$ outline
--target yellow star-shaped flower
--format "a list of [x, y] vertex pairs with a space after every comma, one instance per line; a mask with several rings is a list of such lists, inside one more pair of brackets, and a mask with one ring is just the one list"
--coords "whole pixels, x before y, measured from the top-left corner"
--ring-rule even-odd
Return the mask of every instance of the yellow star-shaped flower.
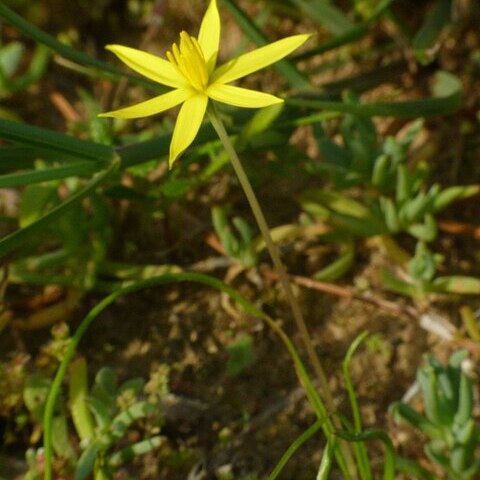
[[108, 45], [106, 48], [114, 53], [129, 67], [144, 76], [159, 83], [174, 88], [170, 92], [132, 106], [100, 114], [104, 117], [129, 118], [137, 118], [153, 115], [182, 104], [175, 126], [170, 146], [169, 165], [171, 166], [181, 153], [192, 143], [198, 132], [204, 117], [209, 99], [240, 107], [260, 108], [284, 101], [272, 95], [227, 84], [244, 76], [261, 69], [281, 59], [299, 47], [309, 38], [310, 34], [301, 34], [288, 37], [242, 55], [218, 67], [216, 65], [220, 39], [220, 19], [216, 0], [211, 0], [208, 8], [202, 21], [198, 38], [193, 37], [184, 31], [181, 31], [179, 44], [173, 44], [171, 51], [167, 52], [167, 60], [161, 58], [143, 51], [119, 45]]

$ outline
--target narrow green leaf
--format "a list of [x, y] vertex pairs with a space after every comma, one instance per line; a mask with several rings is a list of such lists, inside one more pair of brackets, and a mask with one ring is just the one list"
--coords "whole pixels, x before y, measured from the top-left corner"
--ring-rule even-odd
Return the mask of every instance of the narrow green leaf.
[[314, 274], [313, 278], [320, 281], [329, 281], [329, 282], [337, 280], [343, 276], [351, 268], [354, 263], [355, 257], [355, 250], [353, 241], [347, 241], [342, 248], [338, 258]]
[[428, 50], [434, 46], [439, 36], [443, 29], [451, 20], [450, 16], [452, 11], [452, 0], [438, 0], [431, 11], [426, 17], [425, 21], [422, 26], [413, 39], [413, 48], [418, 59], [422, 63], [428, 63], [431, 59]]
[[87, 399], [88, 395], [88, 389], [87, 366], [85, 358], [81, 357], [73, 362], [70, 367], [69, 384], [69, 406], [71, 413], [74, 426], [81, 441], [86, 441], [94, 438], [94, 422], [89, 408]]
[[38, 149], [30, 147], [18, 145], [11, 146], [0, 146], [0, 171], [14, 169], [24, 169], [33, 168], [35, 160], [42, 157]]
[[75, 476], [75, 480], [86, 480], [90, 474], [93, 470], [94, 464], [98, 453], [100, 448], [97, 444], [93, 443], [88, 446], [83, 452], [79, 459], [76, 467]]
[[333, 454], [336, 449], [337, 444], [336, 439], [333, 437], [328, 439], [322, 455], [322, 459], [317, 473], [316, 480], [328, 480], [330, 477], [330, 473], [333, 463]]
[[433, 208], [436, 213], [444, 209], [457, 200], [467, 198], [471, 196], [477, 195], [480, 191], [480, 185], [470, 185], [468, 186], [455, 186], [449, 187], [441, 191], [437, 194], [433, 200]]
[[375, 102], [358, 104], [335, 101], [321, 100], [314, 94], [309, 95], [309, 99], [293, 96], [286, 99], [286, 103], [310, 109], [322, 109], [339, 112], [370, 116], [389, 116], [403, 118], [414, 118], [450, 114], [456, 112], [460, 107], [462, 103], [461, 84], [457, 77], [445, 71], [440, 71], [435, 74], [434, 81], [434, 94], [432, 97], [409, 101], [397, 102]]
[[0, 176], [0, 188], [8, 188], [21, 186], [43, 182], [53, 180], [64, 179], [69, 177], [88, 176], [93, 174], [101, 168], [91, 162], [78, 162], [71, 165], [49, 168], [45, 168], [33, 171], [13, 173]]
[[395, 466], [396, 456], [393, 444], [387, 433], [378, 429], [369, 429], [362, 432], [353, 434], [343, 431], [336, 433], [341, 438], [353, 442], [363, 442], [375, 440], [378, 440], [382, 442], [385, 448], [385, 458], [383, 480], [394, 480], [395, 476]]
[[322, 420], [318, 420], [312, 425], [296, 439], [294, 441], [288, 448], [269, 476], [267, 480], [275, 480], [281, 472], [286, 464], [297, 450], [307, 441], [321, 428], [322, 424]]
[[133, 422], [151, 415], [155, 412], [155, 405], [146, 401], [140, 401], [135, 403], [126, 410], [121, 412], [113, 419], [110, 427], [110, 431], [112, 438], [117, 440], [123, 437], [130, 426]]
[[107, 461], [110, 468], [118, 469], [125, 462], [133, 459], [138, 456], [143, 455], [157, 448], [164, 442], [164, 438], [160, 436], [155, 436], [142, 441], [138, 442], [119, 451], [110, 456]]
[[[342, 369], [344, 377], [354, 421], [354, 429], [353, 433], [358, 434], [362, 431], [361, 415], [358, 403], [350, 373], [350, 366], [353, 356], [360, 345], [369, 333], [365, 331], [356, 337], [348, 349], [342, 364]], [[362, 442], [357, 442], [354, 446], [355, 455], [362, 480], [370, 480], [373, 478], [369, 460], [366, 448]]]
[[459, 275], [457, 276], [448, 276], [440, 277], [436, 278], [433, 282], [433, 286], [437, 291], [442, 292], [477, 295], [480, 294], [480, 279], [473, 277], [463, 276]]
[[36, 147], [48, 151], [60, 152], [67, 155], [64, 160], [72, 160], [72, 158], [80, 158], [105, 164], [111, 160], [114, 154], [112, 147], [80, 139], [47, 129], [31, 125], [27, 125], [0, 119], [0, 139], [16, 142], [31, 147]]

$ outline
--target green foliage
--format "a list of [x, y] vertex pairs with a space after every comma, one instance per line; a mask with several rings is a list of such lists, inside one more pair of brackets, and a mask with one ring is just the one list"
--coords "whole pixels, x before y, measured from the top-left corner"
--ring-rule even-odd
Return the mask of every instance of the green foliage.
[[419, 368], [417, 375], [417, 380], [424, 403], [424, 414], [419, 413], [404, 402], [397, 402], [391, 406], [391, 412], [395, 420], [406, 422], [427, 436], [429, 440], [425, 447], [425, 451], [430, 460], [448, 474], [450, 480], [472, 480], [478, 477], [480, 470], [480, 461], [475, 453], [480, 441], [480, 428], [474, 418], [474, 411], [475, 405], [473, 391], [473, 382], [468, 373], [464, 371], [468, 355], [467, 350], [459, 350], [450, 357], [448, 364], [444, 367], [434, 356], [426, 355], [426, 366]]
[[[158, 413], [159, 400], [165, 391], [151, 391], [147, 400], [143, 399], [144, 381], [139, 378], [128, 380], [119, 386], [114, 371], [106, 367], [102, 368], [95, 377], [94, 385], [89, 390], [87, 376], [87, 366], [84, 358], [79, 358], [70, 364], [69, 381], [69, 394], [68, 409], [79, 440], [80, 453], [78, 455], [68, 432], [66, 408], [60, 403], [56, 408], [56, 412], [51, 422], [53, 449], [57, 457], [68, 460], [68, 465], [61, 468], [72, 469], [76, 480], [85, 480], [93, 474], [96, 480], [112, 479], [115, 471], [126, 462], [157, 448], [163, 442], [159, 435], [149, 436], [128, 446], [125, 438], [134, 425], [147, 418], [151, 421]], [[29, 377], [24, 390], [24, 401], [26, 406], [37, 421], [41, 423], [44, 412], [46, 399], [51, 389], [52, 383], [46, 376], [37, 374]], [[37, 454], [32, 452], [26, 457], [30, 466], [28, 478], [36, 479], [40, 470]]]
[[123, 438], [134, 423], [153, 415], [158, 407], [158, 403], [144, 400], [140, 398], [145, 382], [141, 379], [132, 379], [118, 386], [116, 375], [113, 370], [105, 367], [100, 370], [95, 377], [95, 382], [89, 394], [87, 388], [87, 374], [85, 362], [81, 360], [72, 363], [70, 374], [70, 407], [75, 427], [81, 440], [82, 452], [77, 463], [75, 476], [75, 480], [85, 480], [93, 471], [95, 479], [107, 479], [112, 478], [115, 471], [126, 461], [132, 460], [136, 456], [142, 455], [158, 447], [162, 441], [161, 436], [151, 436], [132, 445], [111, 451]]
[[[324, 448], [316, 479], [325, 480], [331, 478], [334, 456], [338, 452], [342, 441], [353, 443], [354, 447], [354, 458], [349, 461], [354, 462], [357, 478], [364, 480], [373, 480], [372, 462], [369, 457], [365, 443], [372, 441], [380, 441], [385, 449], [385, 460], [383, 468], [383, 480], [395, 480], [395, 467], [396, 457], [392, 441], [384, 431], [377, 429], [368, 429], [364, 430], [362, 426], [360, 410], [350, 373], [350, 366], [355, 352], [367, 336], [369, 332], [363, 332], [352, 342], [344, 359], [342, 368], [353, 417], [353, 424], [346, 418], [342, 417], [343, 430], [339, 430], [327, 436], [327, 442]], [[294, 441], [282, 457], [268, 478], [272, 480], [276, 479], [288, 461], [301, 445], [313, 437], [320, 427], [319, 421], [313, 424]]]
[[[343, 121], [340, 128], [343, 144], [338, 144], [331, 140], [320, 125], [316, 126], [318, 145], [326, 163], [316, 166], [319, 172], [328, 174], [334, 183], [336, 190], [328, 191], [317, 189], [304, 192], [301, 196], [301, 203], [304, 209], [340, 230], [355, 236], [368, 236], [392, 234], [406, 232], [420, 240], [431, 241], [437, 237], [436, 214], [454, 202], [478, 194], [480, 189], [479, 185], [465, 186], [456, 186], [443, 189], [437, 184], [427, 187], [426, 180], [426, 166], [421, 164], [410, 167], [407, 162], [409, 149], [422, 125], [421, 121], [414, 122], [400, 140], [388, 136], [382, 144], [378, 144], [376, 128], [370, 118], [361, 116], [347, 115]], [[352, 97], [347, 97], [347, 102], [357, 101]], [[352, 192], [359, 198], [352, 198]], [[360, 191], [351, 189], [361, 187]]]
[[213, 226], [227, 255], [238, 260], [244, 267], [251, 267], [257, 264], [257, 257], [253, 242], [253, 236], [251, 228], [243, 218], [236, 216], [230, 221], [236, 231], [236, 234], [228, 221], [227, 212], [228, 210], [224, 207], [216, 206], [212, 208], [212, 220]]
[[385, 287], [400, 294], [419, 299], [427, 297], [430, 293], [460, 294], [465, 295], [476, 295], [480, 294], [480, 279], [474, 277], [457, 275], [445, 276], [437, 276], [437, 267], [442, 258], [432, 253], [424, 242], [419, 241], [416, 246], [415, 254], [408, 264], [407, 279], [402, 279], [385, 270], [382, 273], [383, 282]]
[[[364, 429], [349, 367], [363, 336], [352, 343], [342, 367], [353, 418], [338, 421], [334, 411], [328, 411], [294, 345], [278, 324], [218, 279], [180, 271], [186, 266], [125, 263], [112, 259], [122, 247], [118, 204], [128, 203], [149, 227], [168, 218], [168, 209], [183, 210], [186, 199], [196, 201], [195, 193], [229, 162], [212, 133], [206, 126], [174, 172], [162, 171], [173, 127], [169, 121], [137, 123], [134, 127], [99, 119], [100, 105], [87, 82], [69, 91], [83, 115], [81, 121], [68, 122], [56, 130], [21, 122], [22, 113], [11, 110], [17, 98], [33, 86], [43, 93], [52, 54], [58, 62], [54, 69], [73, 68], [76, 82], [79, 76], [104, 82], [104, 93], [122, 93], [114, 84], [126, 78], [140, 91], [141, 87], [162, 94], [164, 89], [151, 81], [124, 72], [65, 43], [14, 12], [10, 7], [35, 8], [23, 0], [0, 1], [0, 15], [8, 41], [0, 43], [0, 98], [6, 102], [0, 109], [0, 189], [14, 189], [19, 198], [15, 215], [1, 214], [0, 256], [6, 272], [1, 286], [57, 284], [82, 293], [93, 290], [113, 292], [89, 312], [71, 341], [56, 352], [61, 364], [53, 383], [47, 374], [16, 369], [13, 361], [0, 363], [0, 413], [24, 425], [30, 420], [37, 438], [44, 427], [45, 457], [41, 449], [27, 450], [28, 480], [39, 480], [52, 478], [52, 466], [67, 478], [103, 480], [113, 478], [120, 466], [158, 447], [162, 440], [155, 434], [129, 444], [128, 434], [136, 425], [155, 422], [159, 397], [167, 392], [165, 374], [157, 381], [163, 393], [147, 391], [140, 378], [120, 385], [112, 369], [101, 368], [90, 387], [85, 359], [72, 360], [80, 339], [101, 310], [132, 291], [172, 282], [195, 281], [226, 293], [250, 315], [262, 318], [282, 340], [317, 418], [291, 445], [268, 478], [275, 479], [298, 449], [322, 430], [325, 446], [317, 479], [327, 479], [336, 467], [346, 479], [353, 478], [344, 441], [352, 443], [352, 466], [361, 480], [370, 480], [381, 469], [370, 457], [365, 443], [380, 440], [385, 448], [383, 479], [394, 479], [393, 445], [384, 431]], [[442, 258], [430, 249], [439, 236], [438, 215], [453, 203], [480, 194], [479, 185], [455, 185], [448, 187], [429, 183], [429, 166], [412, 157], [412, 145], [422, 128], [422, 118], [455, 113], [463, 106], [462, 86], [476, 79], [469, 66], [457, 78], [439, 54], [444, 36], [455, 22], [452, 0], [432, 0], [423, 14], [420, 7], [411, 23], [396, 13], [399, 3], [392, 0], [354, 0], [345, 3], [326, 0], [270, 1], [255, 20], [234, 0], [219, 2], [251, 41], [262, 46], [279, 25], [288, 29], [292, 22], [280, 22], [278, 11], [303, 21], [309, 30], [319, 32], [306, 49], [274, 66], [283, 79], [265, 82], [286, 97], [286, 103], [256, 112], [222, 110], [237, 151], [244, 153], [255, 182], [292, 179], [305, 213], [302, 226], [294, 222], [271, 230], [275, 241], [301, 237], [305, 226], [323, 223], [328, 231], [314, 238], [337, 254], [336, 260], [311, 275], [316, 281], [335, 281], [358, 264], [361, 239], [372, 236], [413, 237], [415, 252], [402, 273], [383, 272], [384, 287], [417, 300], [435, 293], [480, 295], [480, 280], [474, 277], [440, 274]], [[480, 471], [474, 452], [480, 436], [473, 418], [472, 380], [460, 370], [465, 353], [457, 353], [445, 368], [431, 357], [417, 376], [425, 402], [425, 416], [400, 403], [394, 407], [395, 416], [406, 420], [428, 436], [427, 456], [453, 479], [474, 479]], [[246, 268], [256, 268], [262, 245], [248, 222], [223, 205], [211, 208], [212, 224], [226, 254]], [[430, 81], [431, 93], [422, 98], [397, 101], [361, 101], [359, 95], [392, 80], [395, 63], [382, 53], [396, 50], [409, 60], [409, 78]], [[234, 379], [254, 362], [252, 337], [241, 334], [229, 347], [225, 373]], [[372, 117], [414, 118], [404, 136], [381, 138]], [[313, 162], [301, 142], [289, 141], [297, 126], [311, 125], [323, 162]], [[413, 477], [432, 478], [414, 461], [398, 459], [397, 466]], [[471, 309], [462, 315], [472, 337], [478, 341], [478, 329]], [[358, 71], [364, 61], [376, 67], [337, 79], [337, 71]], [[69, 378], [68, 404], [61, 397], [62, 378]], [[135, 3], [137, 10], [148, 12], [154, 2]], [[315, 75], [324, 73], [335, 82], [318, 83]], [[98, 20], [105, 8], [97, 5], [90, 14]], [[10, 321], [1, 308], [0, 331]], [[68, 430], [72, 423], [80, 442], [73, 442]], [[356, 44], [373, 30], [375, 41]], [[23, 400], [29, 414], [17, 415]], [[318, 62], [318, 55], [328, 52], [328, 59]], [[267, 174], [257, 167], [264, 161]], [[406, 86], [397, 91], [411, 95]], [[304, 190], [320, 178], [315, 188]]]

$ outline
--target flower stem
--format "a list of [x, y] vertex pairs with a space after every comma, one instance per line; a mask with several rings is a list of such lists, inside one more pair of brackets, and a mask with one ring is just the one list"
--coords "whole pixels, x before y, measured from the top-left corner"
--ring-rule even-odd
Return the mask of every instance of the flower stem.
[[327, 379], [319, 359], [312, 342], [311, 337], [287, 275], [286, 270], [280, 257], [278, 249], [271, 236], [270, 231], [259, 203], [246, 173], [238, 156], [212, 101], [208, 108], [208, 112], [209, 118], [212, 124], [224, 146], [239, 181], [244, 191], [269, 253], [279, 277], [280, 282], [284, 290], [303, 343], [312, 366], [319, 381], [328, 410], [332, 413], [334, 412], [334, 403], [328, 385]]

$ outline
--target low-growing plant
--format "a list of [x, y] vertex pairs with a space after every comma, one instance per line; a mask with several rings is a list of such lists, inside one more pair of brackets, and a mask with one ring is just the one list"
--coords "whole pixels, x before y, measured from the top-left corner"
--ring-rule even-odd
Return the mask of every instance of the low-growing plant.
[[415, 254], [408, 263], [407, 270], [403, 276], [403, 278], [383, 269], [382, 276], [383, 284], [386, 288], [402, 295], [410, 296], [415, 299], [423, 299], [434, 293], [451, 294], [478, 295], [480, 292], [480, 279], [474, 277], [461, 275], [453, 275], [441, 276], [437, 275], [437, 268], [442, 260], [442, 256], [432, 253], [425, 242], [419, 241], [416, 246]]
[[[422, 120], [412, 123], [403, 138], [387, 137], [382, 144], [378, 144], [378, 135], [373, 121], [368, 117], [352, 115], [346, 115], [340, 127], [342, 143], [336, 143], [327, 136], [321, 126], [317, 126], [318, 144], [325, 162], [313, 167], [329, 175], [335, 187], [333, 191], [318, 189], [309, 190], [302, 193], [300, 201], [305, 210], [333, 227], [356, 237], [368, 237], [376, 235], [392, 235], [405, 232], [420, 240], [428, 242], [434, 240], [437, 235], [437, 226], [436, 215], [457, 200], [468, 198], [480, 192], [480, 185], [442, 187], [438, 184], [427, 186], [428, 169], [426, 165], [418, 162], [410, 165], [408, 161], [408, 152], [422, 125]], [[356, 100], [346, 96], [346, 102], [355, 102]]]
[[[133, 380], [119, 386], [112, 369], [102, 368], [89, 389], [85, 360], [73, 360], [78, 342], [99, 313], [114, 301], [135, 290], [173, 282], [198, 282], [227, 294], [250, 315], [263, 319], [283, 341], [317, 418], [311, 427], [289, 448], [275, 472], [308, 439], [321, 429], [327, 442], [317, 479], [327, 479], [334, 463], [345, 479], [369, 480], [375, 474], [364, 443], [372, 439], [382, 440], [386, 448], [383, 477], [393, 480], [394, 458], [391, 442], [383, 431], [364, 430], [348, 369], [353, 353], [362, 340], [353, 343], [344, 362], [344, 374], [353, 414], [353, 422], [337, 416], [328, 383], [275, 242], [287, 232], [282, 228], [270, 230], [237, 153], [268, 148], [268, 167], [277, 173], [287, 164], [294, 174], [329, 173], [334, 191], [314, 190], [302, 195], [302, 206], [311, 216], [305, 223], [320, 220], [329, 227], [320, 238], [339, 251], [340, 259], [313, 275], [318, 279], [336, 279], [354, 264], [355, 243], [359, 237], [407, 233], [420, 240], [406, 279], [391, 282], [394, 290], [419, 298], [433, 292], [473, 293], [459, 287], [466, 278], [436, 276], [437, 259], [425, 245], [437, 236], [436, 215], [452, 202], [479, 193], [479, 186], [429, 187], [425, 165], [407, 162], [409, 149], [422, 124], [416, 121], [403, 139], [388, 138], [381, 145], [371, 115], [413, 117], [451, 113], [461, 106], [461, 82], [453, 74], [436, 71], [432, 97], [405, 101], [360, 103], [353, 94], [337, 96], [347, 85], [343, 79], [332, 89], [313, 86], [309, 61], [299, 69], [294, 63], [360, 40], [384, 14], [402, 37], [402, 44], [411, 45], [416, 61], [426, 63], [434, 59], [442, 31], [451, 21], [450, 1], [438, 0], [418, 31], [413, 34], [390, 8], [394, 0], [356, 0], [346, 13], [332, 2], [299, 0], [270, 2], [262, 17], [267, 18], [271, 6], [307, 16], [333, 37], [285, 60], [311, 36], [301, 33], [272, 43], [234, 0], [223, 0], [222, 5], [259, 48], [217, 67], [221, 25], [217, 1], [210, 0], [197, 37], [182, 32], [165, 59], [128, 47], [113, 45], [107, 47], [138, 74], [127, 73], [77, 50], [31, 24], [0, 1], [0, 19], [38, 43], [28, 59], [20, 41], [0, 46], [0, 96], [24, 89], [42, 73], [52, 50], [80, 75], [104, 79], [105, 84], [126, 79], [153, 92], [155, 98], [102, 115], [122, 118], [111, 126], [96, 115], [102, 110], [92, 94], [78, 89], [79, 99], [87, 111], [84, 123], [66, 122], [69, 135], [13, 121], [2, 109], [0, 123], [0, 187], [21, 189], [19, 215], [2, 215], [8, 234], [0, 239], [0, 257], [7, 265], [2, 283], [62, 285], [80, 297], [92, 289], [113, 292], [89, 312], [60, 355], [61, 363], [53, 383], [46, 374], [31, 374], [24, 389], [24, 401], [35, 424], [35, 439], [43, 429], [45, 450], [28, 450], [29, 480], [52, 479], [53, 472], [75, 476], [76, 480], [113, 478], [122, 463], [157, 447], [161, 441], [158, 431], [145, 433], [145, 439], [125, 447], [128, 430], [158, 412], [155, 395], [144, 398], [142, 380]], [[254, 266], [263, 247], [269, 251], [320, 387], [318, 392], [292, 342], [277, 323], [219, 280], [166, 265], [135, 265], [109, 261], [115, 221], [110, 216], [112, 201], [152, 202], [157, 210], [154, 221], [165, 215], [160, 209], [185, 196], [230, 162], [246, 195], [264, 241], [255, 239], [246, 220], [233, 218], [222, 207], [212, 209], [213, 225], [226, 253], [247, 267]], [[275, 67], [294, 91], [287, 100], [273, 95], [232, 85], [233, 81], [280, 60]], [[315, 125], [318, 143], [326, 163], [314, 165], [289, 137], [298, 125]], [[226, 375], [236, 376], [253, 361], [251, 337], [239, 336], [229, 351]], [[156, 114], [180, 105], [175, 127], [168, 121], [132, 135], [123, 119]], [[347, 113], [341, 125], [342, 143], [331, 141], [318, 122]], [[217, 109], [216, 102], [251, 108], [271, 106], [253, 115]], [[172, 172], [159, 168], [153, 181], [146, 175], [168, 158], [169, 167], [183, 154], [186, 160]], [[123, 184], [138, 172], [141, 178], [142, 192]], [[62, 380], [69, 377], [69, 402], [61, 402]], [[9, 323], [11, 311], [1, 308], [0, 330]], [[346, 79], [351, 88], [363, 89], [361, 77]], [[70, 417], [80, 441], [76, 444], [68, 433]], [[220, 141], [202, 123], [206, 114]], [[191, 164], [207, 157], [210, 163], [203, 169]], [[369, 48], [363, 54], [380, 61], [378, 53]], [[341, 65], [353, 50], [336, 56]], [[311, 170], [302, 173], [303, 160]]]
[[227, 207], [216, 206], [212, 208], [212, 224], [226, 254], [230, 257], [234, 258], [246, 267], [251, 267], [257, 264], [257, 252], [255, 251], [253, 233], [251, 228], [244, 218], [237, 216], [233, 217], [229, 222]]
[[[145, 381], [140, 378], [131, 379], [119, 385], [114, 371], [107, 367], [100, 369], [96, 375], [92, 388], [88, 387], [86, 359], [79, 358], [71, 363], [69, 374], [69, 398], [67, 404], [58, 403], [52, 422], [52, 445], [56, 456], [55, 467], [57, 474], [73, 472], [75, 480], [84, 480], [92, 476], [96, 480], [105, 480], [112, 479], [115, 473], [123, 464], [160, 446], [163, 440], [160, 435], [145, 435], [145, 438], [129, 445], [125, 438], [134, 425], [148, 418], [150, 426], [160, 428], [160, 400], [167, 393], [158, 380], [151, 378], [148, 394], [145, 390]], [[52, 384], [51, 380], [44, 375], [34, 374], [27, 380], [24, 392], [24, 401], [37, 425], [41, 425], [47, 396]], [[36, 480], [43, 477], [43, 450], [31, 450], [26, 457], [29, 468], [27, 479]], [[67, 429], [70, 417], [78, 437], [78, 443], [73, 443]], [[152, 383], [156, 384], [158, 388], [152, 388]]]
[[115, 372], [107, 367], [102, 368], [96, 375], [93, 387], [88, 392], [86, 363], [84, 359], [78, 359], [70, 365], [69, 405], [74, 425], [80, 440], [80, 444], [82, 451], [75, 468], [75, 479], [80, 480], [85, 480], [93, 473], [95, 480], [103, 480], [112, 479], [116, 470], [125, 463], [158, 447], [162, 442], [162, 437], [158, 435], [148, 436], [144, 439], [131, 445], [118, 448], [119, 443], [127, 434], [133, 423], [159, 414], [159, 399], [147, 400], [140, 398], [145, 384], [143, 379], [139, 378], [128, 380], [119, 386]]
[[425, 446], [425, 453], [434, 464], [447, 474], [450, 480], [474, 480], [480, 475], [480, 459], [476, 451], [480, 445], [480, 425], [475, 421], [474, 414], [475, 405], [473, 381], [467, 367], [468, 351], [460, 350], [452, 354], [446, 366], [442, 365], [433, 355], [426, 355], [426, 365], [417, 370], [417, 381], [424, 404], [424, 414], [419, 413], [404, 402], [397, 402], [391, 406], [390, 411], [395, 421], [407, 423], [426, 436], [429, 440]]

